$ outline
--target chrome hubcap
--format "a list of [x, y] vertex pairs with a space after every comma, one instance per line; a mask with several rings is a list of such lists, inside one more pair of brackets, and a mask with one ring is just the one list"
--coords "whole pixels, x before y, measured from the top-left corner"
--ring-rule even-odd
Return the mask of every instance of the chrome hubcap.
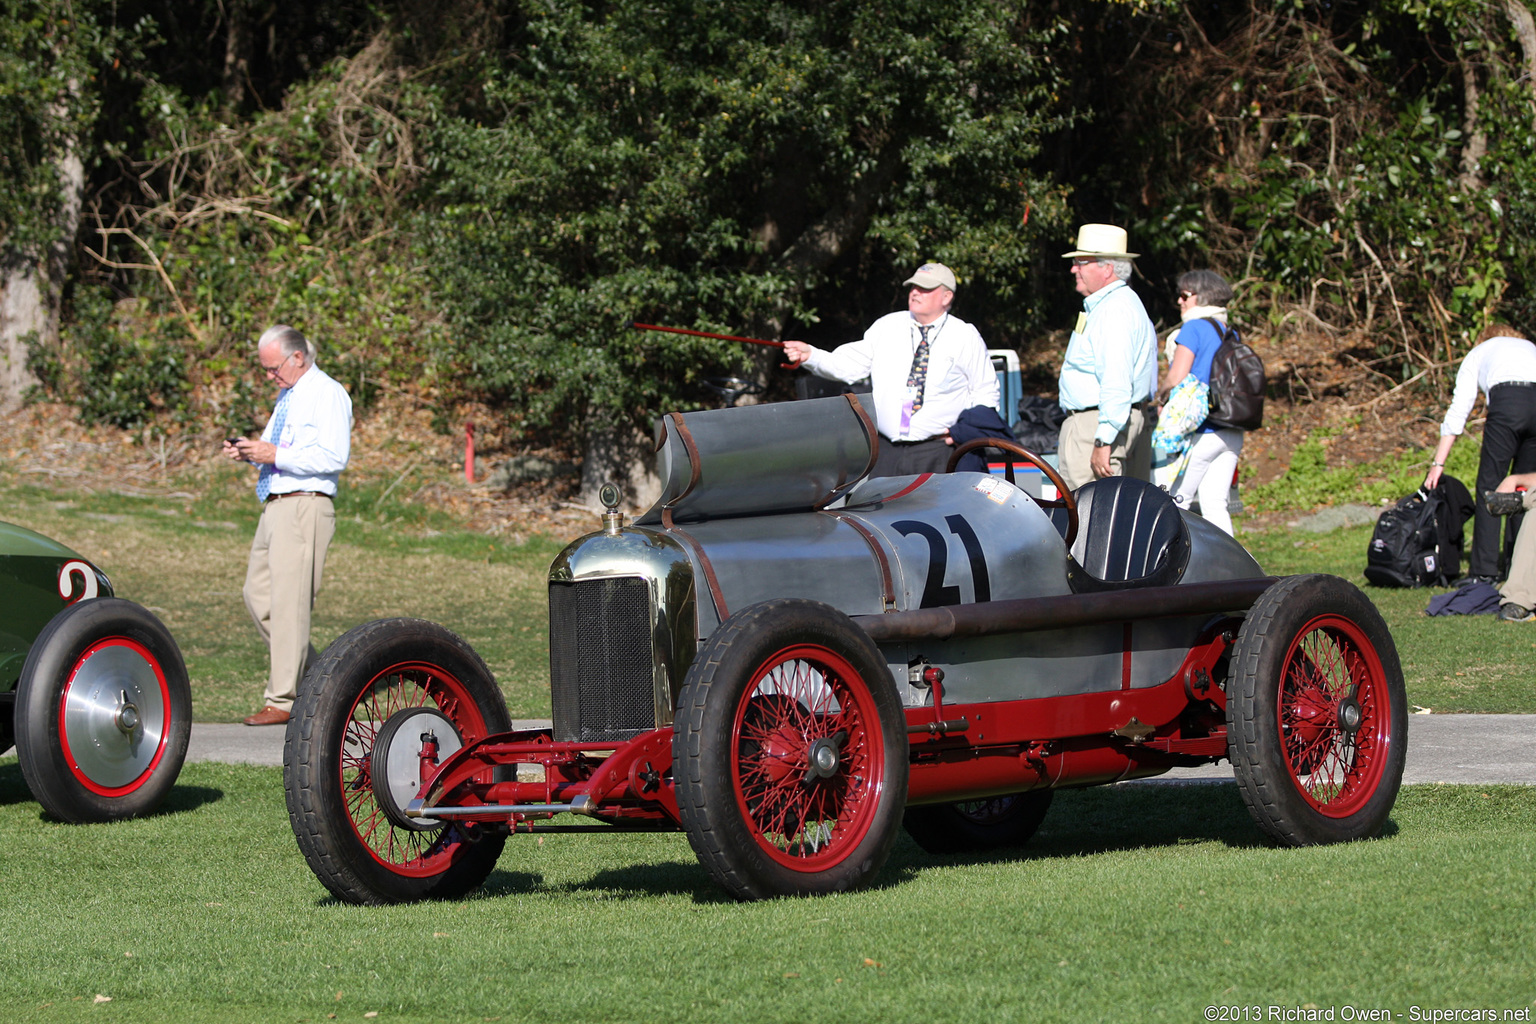
[[139, 650], [125, 644], [110, 642], [93, 650], [77, 665], [62, 702], [62, 728], [74, 768], [82, 777], [103, 788], [119, 788], [134, 782], [149, 768], [162, 744], [168, 712], [163, 688], [155, 667]]

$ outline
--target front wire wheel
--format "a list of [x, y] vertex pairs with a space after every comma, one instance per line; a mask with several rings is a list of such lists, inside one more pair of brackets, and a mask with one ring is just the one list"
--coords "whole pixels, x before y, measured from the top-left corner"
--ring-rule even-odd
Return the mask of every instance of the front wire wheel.
[[681, 693], [674, 737], [677, 794], [684, 830], [701, 861], [716, 881], [739, 899], [844, 891], [867, 884], [883, 865], [894, 842], [907, 784], [905, 720], [885, 661], [867, 635], [836, 609], [809, 600], [774, 600], [744, 609], [716, 630], [695, 659]]
[[[319, 880], [339, 899], [358, 904], [384, 904], [461, 896], [479, 886], [491, 872], [503, 846], [505, 835], [454, 822], [424, 823], [402, 821], [387, 788], [376, 787], [373, 761], [381, 731], [398, 713], [426, 709], [417, 717], [453, 730], [454, 736], [438, 737], [441, 750], [451, 750], [512, 728], [505, 704], [488, 668], [466, 643], [444, 628], [419, 619], [379, 620], [353, 629], [330, 646], [302, 683], [285, 739], [285, 790], [290, 819], [299, 847]], [[400, 741], [419, 745], [418, 737], [402, 736]]]
[[1391, 634], [1372, 603], [1354, 585], [1331, 575], [1289, 576], [1265, 592], [1249, 612], [1234, 648], [1228, 698], [1229, 753], [1243, 799], [1263, 832], [1289, 846], [1354, 840], [1377, 834], [1387, 820], [1400, 787], [1406, 752], [1407, 714], [1404, 680]]

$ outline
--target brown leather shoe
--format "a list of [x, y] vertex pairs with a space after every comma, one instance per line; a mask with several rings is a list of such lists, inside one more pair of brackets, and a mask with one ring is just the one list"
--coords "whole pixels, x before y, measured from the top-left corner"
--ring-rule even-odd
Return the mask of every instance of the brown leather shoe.
[[248, 726], [256, 726], [279, 725], [287, 723], [291, 716], [290, 712], [269, 705], [259, 712], [244, 719], [243, 723]]

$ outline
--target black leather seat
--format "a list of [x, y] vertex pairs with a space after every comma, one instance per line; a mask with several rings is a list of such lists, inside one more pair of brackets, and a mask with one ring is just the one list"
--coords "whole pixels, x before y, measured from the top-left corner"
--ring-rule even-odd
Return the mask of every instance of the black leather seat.
[[[1189, 533], [1180, 510], [1166, 491], [1148, 482], [1119, 476], [1094, 480], [1076, 490], [1079, 530], [1070, 552], [1069, 581], [1075, 593], [1177, 584], [1188, 564], [1190, 549]], [[1065, 536], [1066, 518], [1064, 510], [1054, 509], [1050, 516], [1057, 527]]]

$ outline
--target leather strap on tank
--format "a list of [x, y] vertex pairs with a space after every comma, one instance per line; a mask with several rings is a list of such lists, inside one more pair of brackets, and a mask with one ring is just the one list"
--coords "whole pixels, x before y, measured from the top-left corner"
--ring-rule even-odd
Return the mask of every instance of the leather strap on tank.
[[835, 501], [848, 491], [850, 487], [865, 477], [872, 471], [878, 456], [879, 435], [867, 412], [852, 393], [845, 392], [844, 396], [850, 403], [865, 433], [870, 449], [870, 454], [865, 467], [850, 478], [845, 476], [821, 499], [813, 505], [813, 509], [818, 511]]
[[875, 425], [868, 413], [853, 393], [849, 392], [845, 395], [863, 427], [870, 445], [870, 455], [865, 468], [859, 477], [866, 476], [873, 468], [877, 460], [879, 444], [879, 435]]
[[[712, 564], [699, 543], [680, 528], [673, 525], [668, 521], [664, 523], [667, 532], [681, 541], [687, 546], [697, 560], [702, 569], [707, 587], [719, 620], [722, 624], [729, 614], [725, 599]], [[670, 513], [664, 513], [664, 518], [669, 519]]]
[[878, 565], [881, 577], [883, 606], [886, 611], [894, 611], [896, 604], [892, 576], [888, 558], [878, 538], [868, 526], [854, 516], [839, 512], [823, 512], [833, 518], [852, 527], [866, 542]]
[[667, 414], [667, 418], [674, 424], [679, 438], [688, 456], [690, 467], [690, 479], [684, 490], [668, 502], [663, 511], [663, 525], [668, 528], [672, 527], [671, 507], [685, 497], [697, 486], [702, 474], [701, 456], [681, 413], [674, 412]]

